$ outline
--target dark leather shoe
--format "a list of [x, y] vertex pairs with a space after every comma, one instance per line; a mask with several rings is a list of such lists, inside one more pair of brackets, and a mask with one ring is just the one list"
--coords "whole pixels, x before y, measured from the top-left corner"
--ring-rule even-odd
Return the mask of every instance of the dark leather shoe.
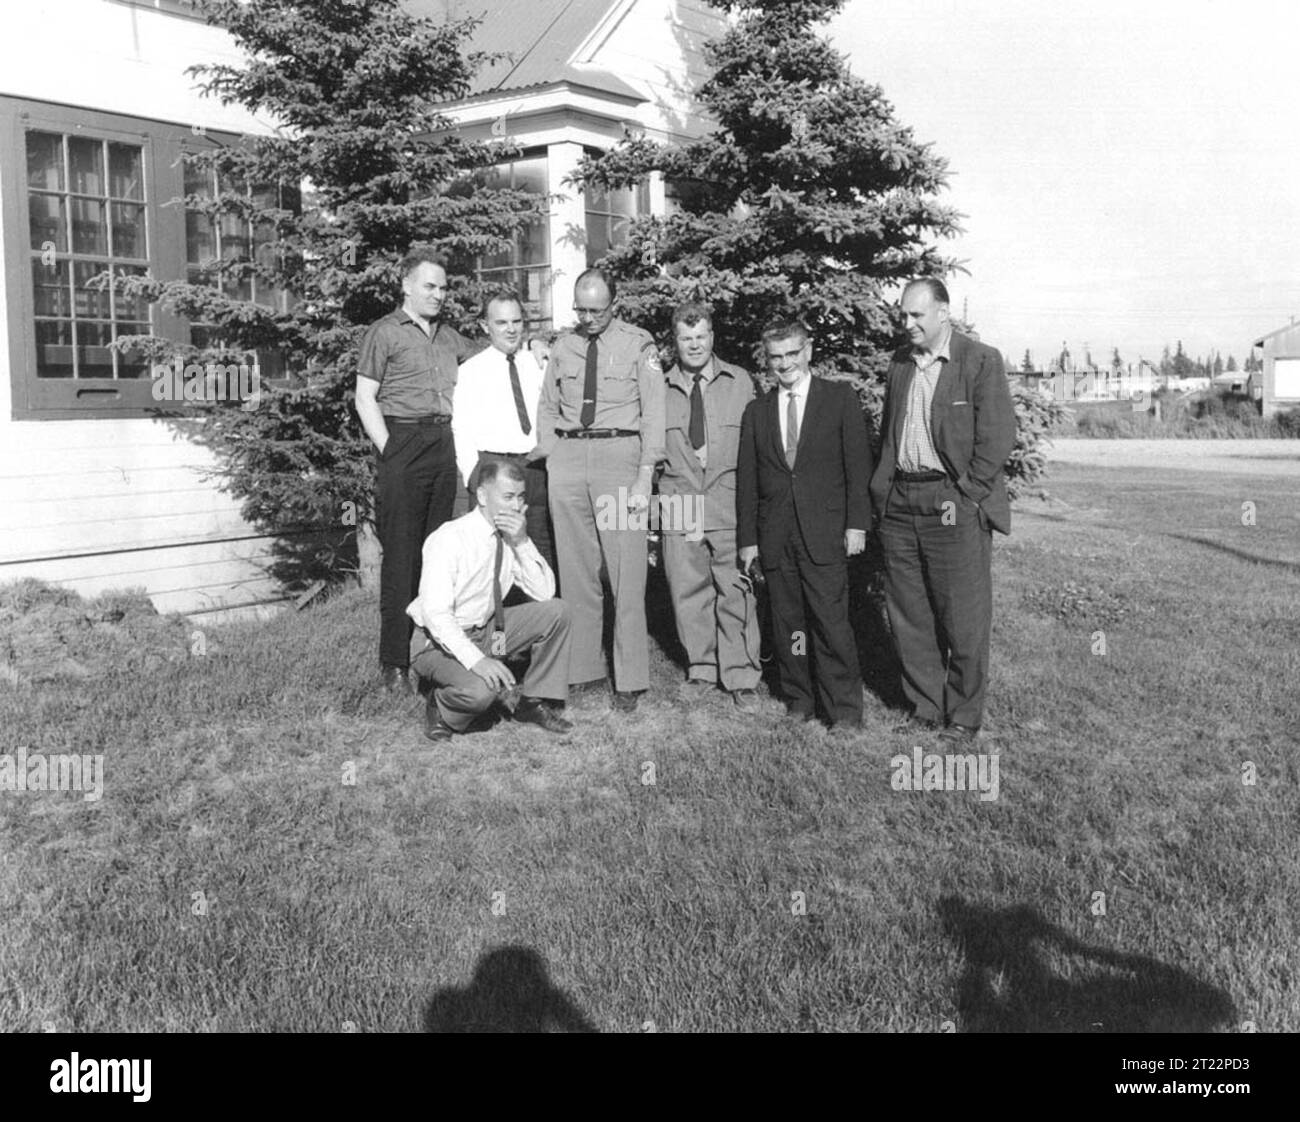
[[940, 735], [940, 739], [947, 742], [972, 743], [978, 740], [980, 736], [980, 729], [958, 724], [950, 724]]
[[816, 718], [814, 711], [804, 709], [793, 705], [787, 704], [786, 709], [786, 715], [793, 719], [808, 722], [814, 721]]
[[408, 667], [384, 666], [382, 670], [381, 681], [382, 688], [387, 693], [408, 696], [414, 692], [412, 681]]
[[919, 733], [931, 733], [939, 731], [942, 727], [940, 722], [935, 720], [911, 715], [906, 718], [897, 725], [893, 731]]
[[523, 697], [513, 713], [514, 721], [534, 724], [551, 733], [562, 734], [571, 731], [573, 727], [572, 723], [553, 709], [542, 699]]
[[618, 712], [630, 713], [636, 710], [640, 694], [635, 691], [623, 691], [613, 690], [611, 705]]
[[441, 715], [436, 703], [431, 696], [426, 704], [424, 728], [424, 734], [429, 741], [436, 743], [443, 743], [448, 742], [456, 735], [455, 731], [442, 720]]

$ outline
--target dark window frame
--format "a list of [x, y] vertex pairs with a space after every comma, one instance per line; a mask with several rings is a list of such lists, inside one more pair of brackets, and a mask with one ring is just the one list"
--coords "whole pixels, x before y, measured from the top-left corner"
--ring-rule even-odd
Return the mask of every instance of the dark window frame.
[[[187, 277], [186, 217], [179, 200], [185, 195], [182, 153], [211, 143], [237, 145], [244, 139], [239, 134], [215, 130], [199, 130], [172, 123], [78, 107], [0, 96], [0, 143], [5, 146], [6, 158], [0, 162], [0, 198], [3, 202], [2, 224], [11, 392], [11, 417], [15, 420], [42, 420], [146, 417], [158, 409], [150, 378], [37, 378], [35, 295], [33, 285], [27, 153], [28, 130], [107, 140], [141, 147], [148, 271], [156, 279], [175, 280]], [[153, 334], [181, 344], [190, 344], [192, 322], [154, 303], [148, 310]]]
[[[553, 330], [555, 316], [553, 274], [553, 256], [554, 244], [551, 234], [550, 210], [536, 221], [544, 230], [545, 262], [524, 263], [520, 261], [522, 239], [517, 235], [509, 253], [512, 259], [509, 264], [485, 266], [483, 255], [475, 259], [475, 276], [478, 281], [486, 285], [501, 283], [516, 290], [522, 298], [527, 330], [534, 332]], [[549, 174], [549, 153], [546, 147], [525, 149], [517, 158], [495, 165], [497, 170], [510, 169], [510, 181], [507, 186], [514, 187], [514, 165], [527, 161], [540, 161]], [[541, 279], [541, 299], [529, 300], [526, 278], [529, 273], [538, 275]]]

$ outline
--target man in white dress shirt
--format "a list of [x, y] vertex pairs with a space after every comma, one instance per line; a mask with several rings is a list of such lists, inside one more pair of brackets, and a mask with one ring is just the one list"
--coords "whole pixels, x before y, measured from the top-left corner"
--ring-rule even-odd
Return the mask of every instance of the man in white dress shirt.
[[518, 293], [504, 289], [486, 300], [480, 322], [491, 344], [459, 366], [453, 402], [452, 427], [458, 468], [473, 500], [477, 487], [476, 469], [488, 460], [508, 459], [523, 469], [526, 486], [528, 536], [554, 571], [555, 560], [549, 514], [544, 462], [528, 463], [525, 458], [537, 445], [537, 413], [544, 372], [530, 347], [524, 347], [524, 313]]
[[[425, 736], [436, 743], [449, 741], [499, 701], [517, 720], [533, 723], [552, 733], [566, 733], [573, 726], [557, 712], [568, 698], [570, 619], [567, 604], [555, 598], [555, 576], [527, 535], [524, 472], [510, 461], [490, 461], [478, 469], [477, 508], [437, 529], [425, 542], [419, 597], [407, 609], [419, 628], [413, 648], [412, 669], [431, 681], [425, 720]], [[530, 665], [519, 685], [506, 660], [531, 651]], [[504, 599], [516, 583], [534, 601], [505, 608]]]

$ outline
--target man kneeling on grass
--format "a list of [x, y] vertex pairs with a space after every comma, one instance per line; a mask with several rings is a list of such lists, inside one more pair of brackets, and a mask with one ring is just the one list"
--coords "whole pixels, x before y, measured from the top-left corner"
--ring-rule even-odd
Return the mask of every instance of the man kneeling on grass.
[[[555, 598], [555, 576], [526, 533], [524, 473], [513, 462], [501, 460], [480, 461], [476, 509], [440, 527], [424, 541], [419, 597], [407, 608], [418, 627], [411, 667], [431, 683], [425, 719], [425, 737], [435, 742], [446, 742], [499, 702], [518, 721], [533, 723], [552, 733], [565, 733], [573, 726], [558, 713], [568, 696], [570, 620], [567, 604]], [[506, 661], [531, 648], [531, 660], [520, 690]], [[506, 607], [502, 603], [516, 582], [535, 602]]]

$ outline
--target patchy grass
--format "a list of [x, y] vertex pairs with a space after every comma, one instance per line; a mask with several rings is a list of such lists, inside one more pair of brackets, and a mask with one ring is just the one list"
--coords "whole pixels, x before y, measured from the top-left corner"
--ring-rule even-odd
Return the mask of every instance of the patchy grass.
[[[103, 753], [106, 794], [94, 804], [68, 792], [0, 792], [0, 1029], [256, 1031], [475, 1027], [625, 1030], [1053, 1030], [1300, 1029], [1296, 979], [1300, 880], [1294, 843], [1300, 662], [1300, 503], [1291, 480], [1054, 466], [1051, 503], [1021, 504], [1013, 537], [996, 542], [994, 664], [986, 751], [1000, 756], [1001, 796], [892, 790], [890, 758], [933, 743], [892, 729], [899, 715], [869, 691], [866, 728], [852, 737], [786, 721], [777, 705], [740, 715], [720, 693], [690, 707], [675, 692], [679, 670], [656, 650], [652, 693], [632, 718], [613, 716], [599, 695], [574, 700], [575, 733], [562, 741], [506, 722], [435, 751], [420, 735], [421, 702], [388, 703], [374, 689], [375, 600], [357, 592], [267, 624], [197, 630], [126, 595], [90, 603], [27, 584], [0, 597], [0, 751]], [[885, 683], [889, 660], [864, 630], [872, 686]], [[1242, 497], [1258, 504], [1256, 526], [1238, 518]]]

